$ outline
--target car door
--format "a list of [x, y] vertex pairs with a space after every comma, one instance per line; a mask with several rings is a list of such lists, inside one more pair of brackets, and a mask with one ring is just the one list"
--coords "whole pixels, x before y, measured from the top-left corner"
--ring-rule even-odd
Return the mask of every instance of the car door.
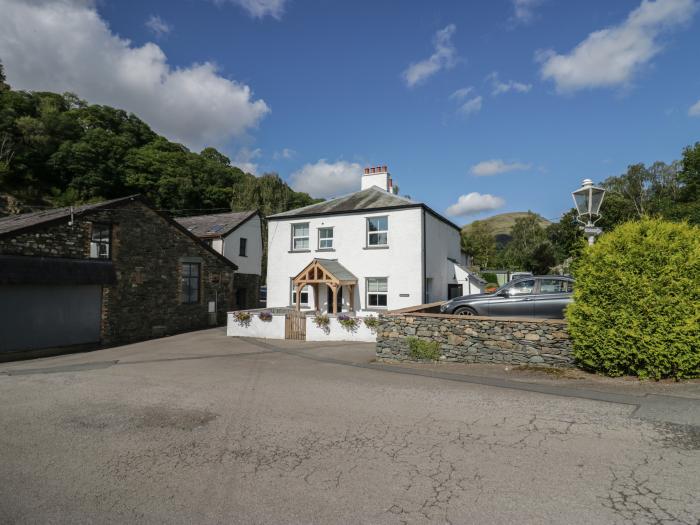
[[573, 284], [570, 280], [557, 278], [543, 278], [539, 280], [539, 285], [535, 299], [535, 316], [543, 318], [564, 318], [564, 310], [571, 301], [572, 295]]
[[535, 279], [524, 279], [513, 283], [491, 298], [488, 303], [488, 315], [495, 316], [519, 316], [532, 317], [534, 314], [534, 303]]

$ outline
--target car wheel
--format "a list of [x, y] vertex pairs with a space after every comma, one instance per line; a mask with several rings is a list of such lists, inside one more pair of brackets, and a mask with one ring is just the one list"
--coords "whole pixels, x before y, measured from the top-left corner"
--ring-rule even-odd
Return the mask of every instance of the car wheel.
[[454, 315], [461, 315], [472, 316], [476, 315], [476, 313], [472, 308], [466, 307], [460, 307], [456, 309], [455, 308]]

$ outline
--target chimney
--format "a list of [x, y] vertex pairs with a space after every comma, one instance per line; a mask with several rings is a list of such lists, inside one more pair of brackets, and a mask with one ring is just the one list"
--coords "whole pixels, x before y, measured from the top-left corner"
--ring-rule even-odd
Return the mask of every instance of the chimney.
[[361, 190], [367, 189], [373, 186], [375, 186], [385, 191], [389, 192], [393, 192], [393, 183], [387, 167], [385, 164], [380, 166], [371, 167], [365, 167], [361, 182]]

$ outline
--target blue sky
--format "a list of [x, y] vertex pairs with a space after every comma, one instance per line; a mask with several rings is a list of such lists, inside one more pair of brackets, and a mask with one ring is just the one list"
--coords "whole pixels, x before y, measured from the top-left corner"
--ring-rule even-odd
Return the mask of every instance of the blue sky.
[[700, 139], [700, 88], [698, 6], [695, 0], [655, 0], [576, 1], [548, 0], [439, 1], [224, 0], [140, 1], [39, 0], [31, 6], [17, 0], [0, 0], [0, 56], [12, 86], [25, 89], [72, 90], [92, 102], [109, 103], [137, 112], [158, 131], [197, 150], [206, 144], [214, 145], [244, 167], [259, 174], [275, 170], [295, 187], [325, 197], [357, 189], [361, 167], [387, 164], [402, 192], [463, 223], [495, 213], [530, 209], [552, 219], [570, 207], [570, 193], [584, 177], [599, 180], [623, 172], [630, 163], [679, 159], [682, 148]]

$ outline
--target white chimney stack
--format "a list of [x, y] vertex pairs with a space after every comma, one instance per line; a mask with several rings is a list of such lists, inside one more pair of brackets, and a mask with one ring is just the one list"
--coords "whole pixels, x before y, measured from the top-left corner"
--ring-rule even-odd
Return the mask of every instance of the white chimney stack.
[[364, 168], [364, 173], [361, 180], [361, 190], [367, 189], [373, 186], [375, 186], [387, 192], [394, 193], [393, 182], [386, 165], [382, 166], [370, 167]]

